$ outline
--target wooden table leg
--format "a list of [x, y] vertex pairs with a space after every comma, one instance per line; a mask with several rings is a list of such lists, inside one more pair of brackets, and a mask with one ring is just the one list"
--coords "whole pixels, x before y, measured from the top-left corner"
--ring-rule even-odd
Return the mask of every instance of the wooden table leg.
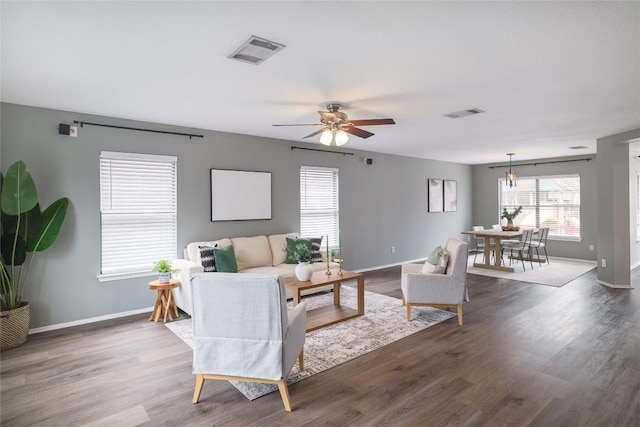
[[358, 300], [357, 307], [359, 316], [360, 315], [364, 315], [364, 276], [359, 276], [357, 282], [358, 282], [357, 286], [358, 290]]
[[341, 284], [337, 283], [333, 285], [334, 291], [334, 305], [336, 306], [341, 306], [340, 299]]

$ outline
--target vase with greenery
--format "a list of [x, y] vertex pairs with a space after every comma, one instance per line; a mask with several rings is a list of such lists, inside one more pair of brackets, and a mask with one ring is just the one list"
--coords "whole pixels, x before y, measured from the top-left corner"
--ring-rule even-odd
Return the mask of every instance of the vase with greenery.
[[162, 259], [155, 262], [151, 272], [158, 272], [158, 281], [161, 283], [169, 283], [172, 273], [176, 273], [180, 272], [180, 269], [174, 269], [171, 264], [169, 260]]
[[507, 219], [507, 226], [502, 228], [508, 231], [512, 230], [516, 230], [520, 228], [518, 227], [514, 227], [513, 222], [514, 219], [520, 214], [522, 210], [522, 206], [520, 206], [511, 212], [509, 212], [505, 207], [502, 212], [501, 219]]
[[5, 175], [0, 174], [0, 203], [1, 217], [0, 221], [1, 245], [0, 254], [1, 258], [0, 317], [0, 343], [3, 350], [15, 347], [25, 342], [30, 320], [30, 307], [28, 302], [22, 300], [23, 293], [29, 283], [28, 276], [36, 254], [47, 249], [56, 241], [65, 218], [69, 203], [69, 198], [59, 198], [43, 211], [40, 208], [36, 186], [28, 169], [23, 161], [17, 161], [8, 168]]
[[297, 245], [295, 253], [298, 264], [295, 269], [295, 273], [298, 280], [303, 281], [308, 281], [313, 273], [313, 269], [310, 265], [311, 257], [312, 256], [311, 251], [308, 246], [301, 244]]

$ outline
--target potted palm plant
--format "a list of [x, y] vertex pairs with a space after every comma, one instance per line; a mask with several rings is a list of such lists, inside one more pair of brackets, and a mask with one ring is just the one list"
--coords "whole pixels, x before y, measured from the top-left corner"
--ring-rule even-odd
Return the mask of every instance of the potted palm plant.
[[177, 273], [181, 270], [172, 268], [170, 261], [163, 259], [155, 262], [151, 272], [158, 272], [158, 281], [161, 283], [169, 283], [172, 273]]
[[43, 211], [40, 209], [36, 187], [31, 175], [23, 161], [17, 161], [9, 167], [5, 175], [0, 174], [0, 208], [1, 212], [0, 225], [1, 238], [0, 315], [0, 350], [4, 351], [19, 346], [25, 342], [28, 334], [30, 318], [30, 304], [22, 299], [25, 288], [29, 283], [28, 276], [36, 253], [46, 250], [56, 241], [65, 218], [69, 203], [69, 198], [59, 198]]

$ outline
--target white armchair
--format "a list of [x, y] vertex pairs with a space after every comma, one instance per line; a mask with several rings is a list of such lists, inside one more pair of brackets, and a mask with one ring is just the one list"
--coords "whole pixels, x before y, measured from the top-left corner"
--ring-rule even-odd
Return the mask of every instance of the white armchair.
[[411, 308], [417, 306], [429, 306], [439, 308], [457, 308], [459, 326], [463, 326], [463, 318], [462, 305], [464, 300], [468, 301], [467, 278], [468, 244], [458, 239], [449, 238], [444, 249], [449, 253], [449, 261], [445, 274], [422, 273], [422, 264], [406, 264], [402, 265], [401, 287], [403, 295], [403, 303], [407, 308], [407, 321], [411, 321]]
[[193, 355], [193, 373], [197, 375], [193, 403], [198, 403], [205, 380], [212, 379], [277, 384], [286, 410], [291, 412], [291, 404], [286, 381], [289, 373], [298, 358], [300, 370], [304, 370], [303, 349], [306, 333], [306, 305], [303, 301], [288, 313], [284, 285], [278, 276], [251, 274], [220, 273], [212, 274], [201, 273], [195, 275], [191, 281], [193, 296], [192, 315], [194, 340]]

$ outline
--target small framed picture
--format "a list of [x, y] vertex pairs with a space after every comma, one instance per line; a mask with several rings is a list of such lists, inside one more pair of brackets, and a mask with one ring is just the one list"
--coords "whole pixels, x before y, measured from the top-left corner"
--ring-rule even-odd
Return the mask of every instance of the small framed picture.
[[454, 180], [444, 180], [444, 212], [455, 212], [457, 209], [457, 182]]
[[428, 179], [428, 212], [443, 212], [444, 208], [444, 201], [443, 179]]

